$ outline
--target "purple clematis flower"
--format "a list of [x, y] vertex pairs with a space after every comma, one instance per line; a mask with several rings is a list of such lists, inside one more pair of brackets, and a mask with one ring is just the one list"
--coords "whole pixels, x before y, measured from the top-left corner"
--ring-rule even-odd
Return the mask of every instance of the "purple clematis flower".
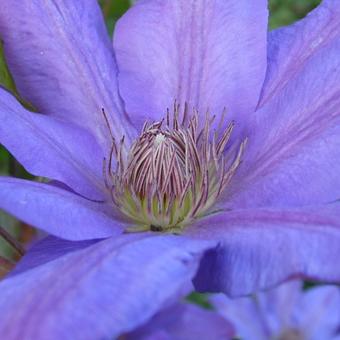
[[126, 340], [140, 339], [141, 340], [155, 340], [160, 339], [169, 340], [173, 339], [180, 340], [204, 340], [209, 339], [216, 340], [225, 339], [225, 340], [234, 338], [235, 333], [234, 328], [225, 318], [214, 311], [206, 310], [194, 305], [185, 303], [177, 303], [167, 308], [166, 308], [154, 316], [149, 322], [130, 333], [125, 335]]
[[340, 6], [338, 0], [327, 0], [305, 19], [292, 26], [267, 33], [267, 1], [235, 0], [141, 0], [117, 23], [113, 46], [109, 40], [98, 4], [96, 0], [66, 1], [21, 0], [20, 4], [3, 0], [0, 13], [0, 34], [9, 66], [21, 96], [35, 107], [40, 114], [27, 111], [6, 91], [0, 90], [0, 140], [31, 173], [54, 180], [45, 184], [4, 177], [0, 178], [0, 207], [20, 219], [57, 237], [44, 240], [30, 251], [12, 274], [0, 284], [0, 338], [29, 338], [108, 338], [129, 332], [146, 322], [171, 300], [183, 296], [183, 289], [191, 280], [199, 291], [219, 291], [238, 296], [274, 285], [294, 275], [328, 281], [340, 281], [340, 269], [337, 262], [340, 251], [340, 210], [337, 201], [340, 197], [340, 53]]
[[236, 333], [241, 339], [262, 340], [268, 339], [289, 340], [317, 340], [321, 339], [330, 340], [340, 339], [340, 292], [339, 287], [333, 286], [321, 286], [315, 287], [303, 292], [303, 282], [299, 281], [291, 281], [266, 292], [259, 293], [255, 296], [251, 297], [235, 299], [230, 299], [221, 294], [216, 294], [210, 298], [212, 304], [220, 314], [232, 322], [236, 329]]

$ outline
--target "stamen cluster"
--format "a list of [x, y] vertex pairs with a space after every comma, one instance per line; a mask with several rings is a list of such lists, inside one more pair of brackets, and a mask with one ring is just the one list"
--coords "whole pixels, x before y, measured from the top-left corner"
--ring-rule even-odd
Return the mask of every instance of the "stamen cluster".
[[[105, 168], [106, 185], [110, 192], [112, 200], [122, 213], [130, 219], [132, 224], [130, 231], [142, 231], [146, 230], [179, 232], [183, 227], [194, 219], [203, 216], [208, 211], [229, 182], [241, 162], [241, 158], [245, 145], [245, 141], [241, 143], [233, 160], [226, 156], [226, 147], [235, 124], [230, 123], [218, 139], [216, 130], [212, 133], [211, 124], [213, 119], [206, 115], [204, 127], [199, 129], [198, 112], [194, 111], [192, 116], [188, 117], [187, 108], [180, 123], [178, 116], [179, 108], [176, 104], [171, 118], [168, 111], [165, 121], [150, 123], [145, 123], [140, 136], [132, 145], [127, 155], [123, 155], [124, 138], [119, 145], [113, 142], [108, 169]], [[112, 171], [112, 160], [114, 154], [116, 161], [116, 168]]]

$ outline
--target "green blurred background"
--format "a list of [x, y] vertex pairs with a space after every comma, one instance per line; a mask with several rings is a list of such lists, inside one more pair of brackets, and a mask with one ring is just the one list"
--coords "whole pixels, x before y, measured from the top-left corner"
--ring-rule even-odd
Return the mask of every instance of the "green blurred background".
[[[274, 29], [284, 25], [288, 25], [303, 17], [320, 3], [320, 0], [269, 0], [269, 6], [270, 10], [269, 29]], [[115, 24], [119, 17], [129, 8], [131, 0], [101, 0], [100, 1], [110, 34], [112, 34]], [[19, 222], [0, 211], [0, 226], [4, 227], [22, 243], [28, 243], [34, 234], [34, 230], [28, 227], [20, 225]], [[25, 178], [31, 178], [24, 170], [0, 144], [0, 175], [7, 175]], [[14, 83], [6, 66], [5, 60], [2, 55], [2, 50], [0, 44], [0, 85], [10, 89], [14, 94], [18, 96], [16, 92]], [[0, 255], [10, 259], [14, 259], [14, 254], [4, 241], [0, 238]], [[0, 276], [5, 273], [0, 264]], [[26, 102], [22, 104], [28, 105]]]
[[269, 21], [270, 29], [274, 29], [283, 26], [288, 25], [299, 19], [303, 18], [306, 14], [316, 7], [322, 0], [270, 0], [269, 3], [270, 13], [270, 17]]

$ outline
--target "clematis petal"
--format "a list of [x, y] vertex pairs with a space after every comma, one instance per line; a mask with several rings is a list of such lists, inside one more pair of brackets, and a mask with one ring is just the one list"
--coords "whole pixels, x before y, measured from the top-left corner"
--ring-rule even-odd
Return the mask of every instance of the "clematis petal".
[[191, 279], [196, 271], [201, 255], [212, 245], [210, 242], [189, 240], [183, 237], [170, 236], [158, 236], [147, 234], [130, 234], [101, 241], [80, 250], [73, 251], [59, 258], [17, 275], [8, 278], [0, 283], [0, 309], [2, 317], [0, 328], [0, 337], [8, 339], [24, 338], [45, 339], [51, 336], [55, 338], [90, 339], [117, 338], [120, 334], [128, 332], [144, 323], [154, 315], [162, 305], [175, 296], [180, 297], [183, 285]]
[[127, 140], [132, 132], [119, 96], [116, 75], [117, 71], [112, 48], [97, 0], [84, 0], [78, 1], [56, 0], [51, 1], [35, 0], [22, 0], [19, 6], [12, 1], [4, 0], [1, 5], [0, 20], [0, 34], [4, 44], [5, 55], [11, 72], [21, 95], [41, 112], [53, 115], [86, 127], [92, 131], [104, 145], [109, 141], [108, 130], [101, 110], [104, 108], [111, 123], [111, 127], [115, 137], [120, 138], [124, 133]]
[[0, 141], [23, 165], [29, 172], [35, 175], [55, 179], [63, 182], [76, 191], [93, 199], [103, 199], [104, 183], [102, 176], [102, 167], [104, 155], [94, 138], [85, 130], [73, 124], [68, 124], [59, 120], [39, 114], [35, 114], [27, 111], [7, 92], [0, 88]]
[[138, 118], [140, 126], [146, 119], [158, 119], [164, 116], [167, 108], [172, 108], [175, 99], [183, 107], [185, 102], [199, 109], [204, 116], [207, 109], [218, 117], [226, 107], [230, 118], [242, 122], [242, 116], [253, 111], [257, 103], [264, 78], [266, 66], [267, 2], [263, 0], [254, 2], [246, 0], [181, 1], [177, 0], [146, 0], [138, 2], [118, 21], [114, 35], [114, 45], [119, 71], [120, 90], [129, 114]]
[[339, 306], [340, 300], [340, 291], [338, 287], [334, 286], [321, 286], [303, 291], [303, 281], [292, 280], [268, 291], [258, 293], [254, 296], [235, 299], [231, 299], [222, 294], [214, 294], [209, 300], [219, 313], [234, 324], [238, 335], [243, 339], [255, 339], [253, 340], [288, 338], [300, 338], [313, 340], [324, 339], [338, 339], [335, 334], [339, 335], [338, 330], [340, 319]]
[[[339, 287], [333, 286], [320, 286], [309, 290], [305, 293], [301, 302], [299, 308], [303, 313], [296, 314], [302, 329], [305, 329], [306, 338], [314, 340], [323, 339], [340, 339], [340, 333], [339, 327], [340, 323], [340, 313], [339, 309], [340, 301], [340, 292]], [[337, 334], [339, 338], [334, 338], [335, 334]]]
[[301, 329], [298, 325], [296, 318], [300, 314], [304, 314], [304, 310], [298, 307], [297, 307], [303, 296], [303, 281], [299, 280], [290, 280], [272, 289], [257, 293], [257, 299], [253, 300], [262, 318], [263, 319], [267, 320], [266, 330], [269, 331], [272, 337], [278, 337], [288, 329]]
[[23, 272], [33, 268], [39, 266], [63, 256], [71, 252], [85, 248], [102, 240], [101, 239], [77, 241], [73, 241], [62, 239], [52, 236], [47, 236], [40, 240], [35, 242], [34, 246], [31, 246], [26, 256], [22, 257], [13, 270], [8, 274], [11, 276], [16, 275]]
[[239, 171], [235, 177], [234, 186], [229, 193], [229, 197], [235, 195], [232, 199], [231, 205], [240, 207], [263, 206], [287, 206], [317, 204], [330, 202], [340, 198], [340, 161], [340, 124], [340, 35], [336, 41], [319, 51], [304, 63], [303, 68], [299, 70], [280, 93], [257, 112], [257, 123], [252, 126], [253, 134], [249, 136], [248, 148], [245, 155], [243, 169]]
[[70, 192], [51, 185], [4, 177], [0, 177], [0, 208], [29, 224], [56, 236], [71, 240], [83, 240], [108, 237], [119, 234], [123, 231], [124, 222], [114, 215], [113, 208], [110, 216], [106, 212], [107, 208], [105, 204], [90, 201]]
[[338, 0], [324, 0], [320, 5], [305, 18], [292, 25], [274, 30], [269, 33], [268, 40], [268, 65], [266, 77], [263, 88], [259, 107], [264, 106], [266, 102], [271, 100], [274, 96], [279, 94], [289, 83], [294, 78], [297, 73], [303, 69], [305, 64], [322, 50], [326, 49], [339, 39], [340, 32], [340, 28], [338, 24], [340, 19], [340, 8]]
[[187, 232], [194, 237], [206, 239], [216, 239], [220, 241], [220, 247], [210, 252], [202, 261], [200, 269], [194, 282], [199, 290], [206, 291], [222, 291], [232, 295], [242, 295], [273, 286], [291, 277], [300, 277], [331, 282], [340, 281], [340, 270], [337, 259], [340, 253], [340, 207], [338, 203], [326, 206], [315, 206], [302, 209], [253, 209], [224, 212], [202, 219]]
[[154, 339], [198, 340], [204, 340], [209, 339], [213, 340], [226, 339], [231, 339], [234, 335], [233, 327], [231, 325], [228, 321], [213, 311], [207, 310], [191, 304], [185, 303], [177, 303], [163, 310], [154, 316], [147, 324], [132, 332], [125, 337], [129, 340], [137, 339], [141, 340]]
[[259, 311], [258, 307], [250, 297], [243, 297], [235, 299], [228, 298], [225, 294], [214, 294], [209, 297], [209, 301], [217, 312], [227, 320], [229, 320], [235, 327], [237, 336], [243, 339], [261, 340], [270, 338], [264, 328], [263, 315]]
[[303, 282], [299, 280], [292, 280], [272, 289], [261, 292], [257, 292], [255, 296], [244, 297], [235, 299], [228, 298], [224, 295], [220, 294], [213, 295], [210, 300], [219, 313], [232, 322], [235, 326], [239, 335], [245, 339], [252, 339], [256, 340], [280, 338], [289, 329], [301, 330], [296, 319], [301, 315], [305, 314], [302, 308], [297, 308], [298, 304], [302, 297]]

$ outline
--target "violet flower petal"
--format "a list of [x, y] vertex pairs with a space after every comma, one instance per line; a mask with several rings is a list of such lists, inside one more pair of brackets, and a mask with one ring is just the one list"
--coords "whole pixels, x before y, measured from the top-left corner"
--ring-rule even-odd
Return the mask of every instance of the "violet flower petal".
[[4, 44], [5, 55], [11, 72], [21, 95], [41, 112], [53, 115], [86, 127], [106, 146], [109, 140], [107, 127], [101, 111], [103, 107], [110, 119], [114, 136], [119, 140], [124, 133], [127, 141], [133, 132], [127, 118], [119, 96], [116, 75], [117, 71], [112, 46], [108, 36], [100, 8], [96, 0], [69, 1], [65, 0], [44, 1], [40, 0], [22, 0], [19, 5], [12, 1], [2, 1], [0, 16], [0, 34]]
[[268, 40], [268, 68], [259, 106], [260, 107], [277, 95], [294, 79], [297, 73], [304, 69], [305, 64], [322, 50], [330, 47], [335, 41], [339, 40], [340, 30], [339, 24], [340, 18], [340, 6], [338, 0], [325, 0], [305, 18], [292, 25], [274, 30], [269, 33]]
[[232, 339], [234, 332], [233, 328], [229, 322], [221, 316], [212, 311], [204, 309], [194, 305], [186, 303], [178, 303], [163, 310], [154, 316], [149, 322], [133, 332], [126, 335], [126, 340], [132, 340], [136, 339], [143, 340], [160, 339], [193, 340], [204, 340], [209, 339], [213, 340], [228, 339]]
[[19, 219], [51, 234], [59, 237], [71, 240], [82, 240], [108, 237], [112, 235], [120, 234], [123, 230], [125, 223], [116, 218], [112, 209], [112, 216], [106, 214], [107, 207], [103, 204], [90, 201], [70, 192], [51, 185], [29, 181], [4, 177], [0, 177], [0, 208], [5, 210]]
[[243, 297], [235, 299], [230, 299], [224, 294], [213, 294], [209, 299], [216, 311], [233, 325], [235, 329], [236, 336], [246, 340], [259, 340], [270, 339], [269, 334], [266, 329], [262, 316], [259, 312], [258, 307], [250, 297]]
[[307, 338], [312, 340], [327, 339], [335, 339], [333, 335], [338, 334], [337, 339], [340, 339], [340, 291], [339, 287], [333, 286], [320, 286], [309, 290], [303, 294], [300, 304], [297, 308], [301, 313], [297, 313], [301, 329], [304, 329]]
[[92, 240], [75, 241], [77, 242], [58, 238], [53, 236], [48, 236], [36, 242], [30, 248], [26, 256], [22, 257], [13, 270], [8, 274], [11, 276], [21, 273], [38, 266], [42, 265], [58, 258], [64, 256], [69, 253], [86, 248], [96, 243], [101, 241], [101, 239]]
[[102, 167], [104, 155], [94, 138], [85, 130], [76, 125], [39, 114], [35, 114], [27, 111], [6, 91], [0, 89], [0, 141], [21, 163], [33, 175], [59, 180], [81, 194], [90, 198], [99, 200], [103, 199], [104, 183], [102, 176]]
[[220, 315], [229, 320], [235, 327], [237, 334], [243, 339], [252, 339], [256, 340], [269, 339], [280, 339], [285, 334], [290, 331], [296, 331], [305, 339], [313, 340], [326, 339], [338, 340], [340, 321], [340, 312], [339, 308], [340, 300], [340, 291], [338, 287], [334, 286], [323, 286], [315, 287], [306, 291], [303, 291], [302, 281], [292, 280], [268, 291], [261, 292], [252, 297], [248, 297], [236, 299], [231, 299], [221, 294], [217, 294], [210, 297], [210, 301]]
[[[301, 329], [297, 317], [300, 317], [300, 314], [304, 314], [303, 310], [297, 308], [302, 297], [303, 283], [301, 280], [292, 280], [279, 285], [279, 286], [264, 292], [257, 293], [256, 297], [253, 301], [257, 308], [258, 313], [263, 322], [261, 322], [265, 332], [272, 337], [278, 336], [288, 329]], [[235, 301], [235, 307], [237, 310], [237, 301]]]
[[240, 168], [227, 195], [235, 195], [231, 199], [230, 205], [236, 207], [273, 206], [289, 206], [317, 204], [330, 202], [340, 198], [340, 161], [340, 124], [340, 37], [326, 48], [316, 52], [313, 58], [306, 60], [300, 72], [296, 73], [279, 95], [265, 105], [261, 110], [257, 111], [257, 123], [252, 126], [254, 132], [250, 136], [244, 158], [243, 168]]
[[263, 0], [256, 1], [240, 0], [220, 0], [210, 1], [208, 6], [204, 0], [195, 1], [161, 0], [138, 1], [118, 22], [114, 34], [114, 45], [119, 71], [120, 90], [129, 114], [139, 120], [139, 127], [147, 119], [157, 120], [164, 117], [167, 108], [172, 108], [175, 99], [183, 106], [185, 102], [199, 109], [204, 118], [207, 109], [219, 118], [224, 108], [227, 108], [228, 118], [242, 123], [243, 117], [253, 111], [257, 104], [266, 69], [267, 2]]
[[157, 236], [149, 234], [131, 234], [101, 241], [84, 249], [71, 252], [66, 255], [22, 273], [8, 278], [0, 283], [0, 308], [1, 314], [0, 337], [8, 339], [24, 338], [45, 339], [60, 339], [64, 338], [81, 339], [88, 338], [92, 339], [115, 338], [121, 334], [131, 331], [151, 318], [165, 302], [175, 296], [180, 297], [183, 285], [191, 279], [196, 271], [201, 255], [214, 244], [210, 242], [192, 240], [171, 235], [165, 236]]
[[340, 268], [337, 263], [340, 252], [340, 208], [338, 204], [334, 204], [327, 206], [315, 206], [302, 209], [254, 209], [224, 212], [200, 220], [186, 232], [193, 237], [219, 240], [220, 247], [211, 251], [202, 261], [199, 272], [194, 282], [197, 288], [202, 291], [224, 292], [235, 296], [242, 295], [273, 286], [293, 276], [333, 282], [340, 281]]

